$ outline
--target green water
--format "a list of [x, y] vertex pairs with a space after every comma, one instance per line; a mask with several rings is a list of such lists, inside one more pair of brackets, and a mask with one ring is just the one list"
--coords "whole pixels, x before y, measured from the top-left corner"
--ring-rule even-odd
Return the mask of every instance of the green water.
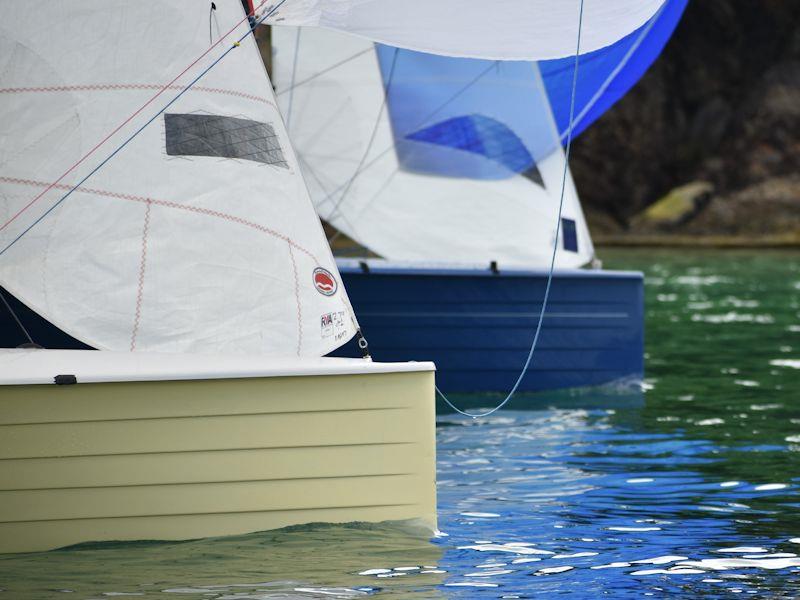
[[[610, 253], [608, 264], [646, 272], [646, 405], [638, 416], [642, 426], [655, 431], [684, 431], [689, 435], [713, 441], [731, 453], [715, 473], [720, 476], [734, 473], [753, 481], [766, 477], [792, 480], [800, 476], [800, 324], [800, 252], [759, 251], [640, 251]], [[791, 444], [793, 436], [798, 436], [797, 447]]]
[[[165, 544], [111, 544], [0, 558], [0, 598], [100, 598], [129, 593], [150, 598], [207, 598], [218, 600], [360, 597], [370, 595], [421, 598], [678, 597], [728, 598], [736, 594], [761, 598], [796, 598], [800, 593], [800, 252], [754, 251], [661, 251], [628, 249], [602, 252], [607, 268], [638, 269], [646, 273], [646, 392], [635, 400], [615, 389], [587, 394], [543, 394], [522, 411], [519, 403], [483, 421], [443, 414], [437, 426], [439, 534], [435, 539], [400, 525], [309, 526], [232, 538]], [[475, 396], [476, 407], [487, 398]]]
[[[646, 272], [646, 381], [649, 389], [643, 410], [622, 414], [619, 419], [632, 419], [628, 426], [666, 433], [679, 432], [688, 438], [710, 441], [718, 458], [696, 468], [710, 478], [768, 484], [800, 482], [800, 251], [757, 250], [737, 251], [618, 250], [605, 253], [609, 268], [629, 268]], [[796, 512], [800, 498], [793, 494], [762, 497], [756, 495], [748, 503], [752, 509], [765, 511], [757, 518], [739, 520], [743, 530], [754, 535], [771, 535], [800, 530], [800, 517]]]

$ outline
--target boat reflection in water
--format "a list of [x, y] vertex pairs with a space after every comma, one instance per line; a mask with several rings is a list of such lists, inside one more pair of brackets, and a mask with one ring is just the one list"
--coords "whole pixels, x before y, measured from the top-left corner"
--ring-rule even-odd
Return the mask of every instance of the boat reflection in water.
[[[390, 524], [305, 525], [246, 535], [173, 543], [155, 542], [83, 544], [54, 552], [0, 557], [1, 583], [7, 593], [16, 598], [43, 597], [58, 590], [69, 591], [82, 598], [128, 593], [161, 598], [232, 598], [282, 598], [361, 597], [379, 590], [404, 594], [404, 598], [434, 598], [438, 596], [435, 586], [441, 584], [445, 575], [438, 567], [444, 549], [427, 541], [431, 533], [410, 523], [399, 522]], [[419, 590], [421, 581], [433, 588]], [[98, 565], [112, 565], [101, 572]]]

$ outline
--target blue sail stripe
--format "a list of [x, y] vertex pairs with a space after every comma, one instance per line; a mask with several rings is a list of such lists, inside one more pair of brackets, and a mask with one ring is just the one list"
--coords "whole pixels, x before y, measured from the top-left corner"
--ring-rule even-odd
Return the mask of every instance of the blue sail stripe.
[[494, 119], [478, 114], [473, 114], [445, 120], [407, 135], [407, 139], [440, 145], [481, 155], [506, 167], [511, 174], [523, 172], [534, 166], [534, 160], [518, 136], [506, 125]]
[[[385, 82], [392, 64], [394, 69], [388, 91], [387, 104], [394, 135], [396, 154], [401, 168], [408, 171], [444, 176], [478, 179], [503, 179], [522, 174], [538, 184], [541, 180], [536, 164], [558, 146], [568, 125], [574, 61], [573, 57], [536, 63], [521, 61], [490, 61], [438, 56], [377, 45], [378, 60]], [[682, 16], [688, 0], [667, 0], [662, 8], [650, 21], [615, 44], [582, 56], [580, 73], [576, 91], [574, 135], [578, 135], [602, 115], [636, 83], [662, 51]], [[542, 81], [534, 74], [537, 64]]]
[[[629, 91], [643, 75], [660, 54], [673, 33], [689, 0], [667, 0], [662, 8], [648, 23], [612, 45], [581, 56], [581, 70], [576, 93], [576, 113], [573, 135], [578, 135], [594, 122]], [[540, 61], [539, 65], [561, 137], [568, 127], [573, 59], [565, 58], [556, 60]]]

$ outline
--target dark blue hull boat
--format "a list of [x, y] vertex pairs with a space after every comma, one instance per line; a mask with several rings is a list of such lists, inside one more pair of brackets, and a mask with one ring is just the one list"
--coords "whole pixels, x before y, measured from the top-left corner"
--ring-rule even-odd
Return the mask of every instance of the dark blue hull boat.
[[[401, 267], [382, 261], [339, 260], [339, 269], [374, 359], [382, 361], [433, 360], [437, 365], [437, 385], [445, 392], [506, 392], [512, 387], [526, 359], [540, 311], [547, 275], [541, 271], [414, 267]], [[643, 377], [643, 278], [641, 273], [597, 270], [557, 270], [554, 277], [542, 333], [529, 370], [519, 389], [528, 392], [600, 385], [613, 382], [636, 383]], [[53, 348], [89, 348], [62, 332], [5, 292], [5, 297], [37, 343]], [[13, 347], [29, 341], [4, 306], [0, 311], [0, 346]], [[340, 356], [361, 356], [353, 341], [334, 353]]]
[[[547, 279], [546, 271], [411, 267], [402, 267], [381, 261], [339, 260], [340, 272], [373, 357], [381, 361], [430, 360], [436, 362], [438, 386], [445, 392], [506, 392], [512, 387], [523, 366], [536, 328]], [[519, 389], [528, 392], [597, 385], [620, 381], [637, 383], [643, 377], [643, 278], [642, 273], [598, 270], [556, 270], [540, 338], [531, 366]], [[353, 341], [336, 352], [340, 356], [360, 355]]]

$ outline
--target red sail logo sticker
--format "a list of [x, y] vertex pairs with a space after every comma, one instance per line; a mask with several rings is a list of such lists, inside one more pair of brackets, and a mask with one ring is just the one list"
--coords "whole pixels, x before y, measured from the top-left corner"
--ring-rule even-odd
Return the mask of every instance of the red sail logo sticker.
[[318, 292], [326, 296], [331, 296], [335, 294], [338, 288], [337, 282], [331, 272], [321, 267], [316, 267], [313, 272], [313, 283]]

